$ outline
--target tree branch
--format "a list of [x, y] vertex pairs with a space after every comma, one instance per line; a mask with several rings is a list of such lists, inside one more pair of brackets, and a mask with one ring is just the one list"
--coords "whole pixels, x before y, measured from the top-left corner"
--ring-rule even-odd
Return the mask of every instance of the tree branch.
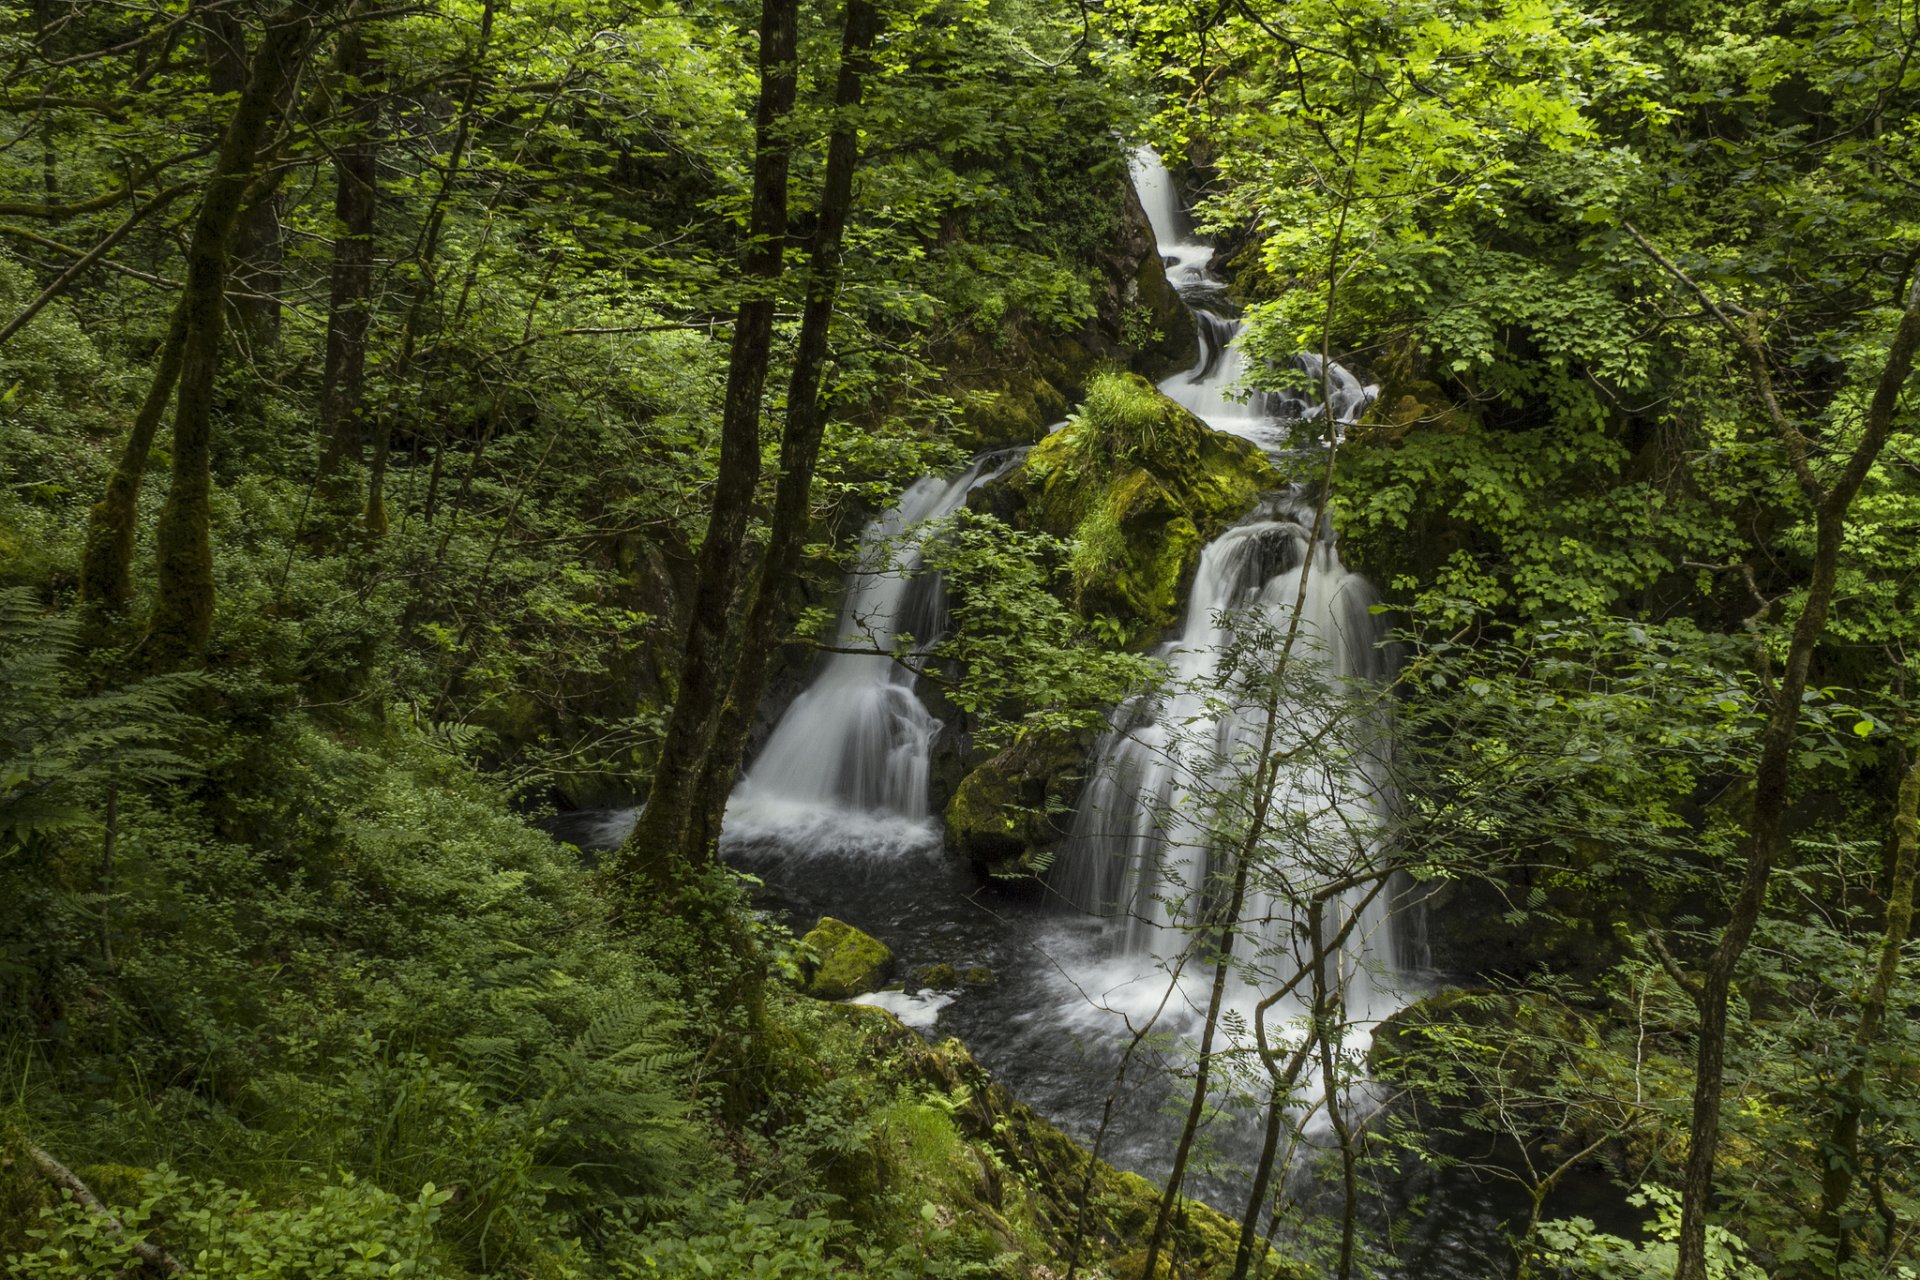
[[46, 1177], [69, 1192], [81, 1207], [102, 1219], [109, 1233], [126, 1239], [132, 1252], [144, 1261], [169, 1275], [184, 1276], [190, 1274], [184, 1265], [156, 1245], [128, 1233], [124, 1225], [78, 1176], [38, 1146], [28, 1143], [26, 1147], [28, 1154]]

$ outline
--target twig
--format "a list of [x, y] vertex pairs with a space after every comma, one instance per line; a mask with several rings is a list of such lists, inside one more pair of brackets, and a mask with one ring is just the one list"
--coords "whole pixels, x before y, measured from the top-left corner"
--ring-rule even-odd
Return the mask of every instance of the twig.
[[148, 1264], [169, 1275], [185, 1276], [190, 1274], [185, 1266], [161, 1248], [143, 1239], [130, 1235], [122, 1223], [79, 1177], [38, 1146], [27, 1143], [27, 1152], [46, 1177], [69, 1192], [77, 1203], [91, 1213], [103, 1219], [109, 1233], [126, 1239], [133, 1253]]

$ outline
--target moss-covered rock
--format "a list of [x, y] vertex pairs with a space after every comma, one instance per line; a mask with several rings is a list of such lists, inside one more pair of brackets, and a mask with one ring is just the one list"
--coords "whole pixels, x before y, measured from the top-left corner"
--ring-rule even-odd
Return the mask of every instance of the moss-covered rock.
[[[983, 1251], [1014, 1255], [1005, 1274], [1026, 1276], [1059, 1275], [1076, 1237], [1083, 1273], [1138, 1277], [1161, 1191], [1145, 1179], [1091, 1158], [1084, 1149], [998, 1084], [957, 1039], [931, 1045], [883, 1011], [857, 1006], [833, 1006], [839, 1034], [858, 1037], [857, 1057], [901, 1092], [877, 1128], [885, 1140], [885, 1172], [890, 1185], [910, 1187], [929, 1223], [945, 1231], [977, 1230]], [[1238, 1225], [1206, 1205], [1181, 1199], [1172, 1218], [1166, 1275], [1173, 1280], [1223, 1280], [1232, 1273]], [[1315, 1273], [1304, 1265], [1274, 1256], [1263, 1274], [1283, 1280], [1304, 1280]]]
[[807, 980], [807, 993], [821, 999], [840, 1000], [877, 990], [890, 976], [894, 961], [891, 950], [883, 943], [849, 924], [831, 917], [822, 917], [815, 927], [802, 938], [802, 945], [815, 959]]
[[1081, 782], [1090, 743], [1086, 734], [1028, 732], [968, 773], [958, 786], [945, 812], [948, 849], [966, 858], [985, 874], [1008, 875], [1037, 872], [1036, 856], [1064, 839], [1073, 801]]
[[1151, 643], [1178, 617], [1181, 598], [1205, 544], [1247, 513], [1261, 493], [1279, 485], [1279, 475], [1258, 449], [1247, 441], [1215, 431], [1136, 374], [1106, 373], [1094, 378], [1081, 411], [1069, 424], [1034, 447], [1020, 467], [979, 492], [979, 504], [1021, 527], [1041, 529], [1075, 542], [1072, 573], [1075, 606], [1087, 617], [1108, 619], [1110, 630], [1133, 646]]
[[943, 962], [928, 967], [921, 972], [919, 982], [921, 987], [936, 990], [950, 990], [960, 986], [960, 980], [954, 965]]

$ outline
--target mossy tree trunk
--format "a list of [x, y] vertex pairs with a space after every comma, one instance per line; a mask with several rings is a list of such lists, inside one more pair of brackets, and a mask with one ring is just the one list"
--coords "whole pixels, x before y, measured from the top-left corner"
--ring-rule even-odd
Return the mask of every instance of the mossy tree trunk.
[[[283, 249], [277, 183], [255, 191], [240, 211], [230, 255], [230, 301], [249, 350], [257, 352], [277, 339], [280, 315], [278, 296], [282, 280]], [[234, 6], [214, 0], [198, 0], [194, 8], [202, 39], [209, 85], [218, 94], [237, 98], [244, 93], [253, 74], [246, 48], [246, 25]], [[290, 78], [275, 96], [275, 108], [284, 108], [284, 92], [292, 86]]]
[[852, 202], [853, 177], [859, 161], [858, 116], [880, 19], [871, 0], [847, 0], [835, 99], [836, 119], [831, 135], [817, 222], [811, 243], [803, 315], [790, 378], [769, 544], [750, 592], [739, 641], [732, 646], [731, 679], [694, 802], [686, 852], [695, 856], [716, 846], [726, 801], [738, 774], [748, 737], [787, 618], [785, 589], [798, 572], [809, 523], [811, 491], [826, 422], [826, 406], [822, 391], [832, 321], [842, 276], [842, 245]]
[[796, 94], [797, 7], [794, 0], [762, 0], [759, 58], [760, 85], [751, 212], [743, 265], [745, 295], [736, 312], [722, 417], [719, 466], [707, 528], [697, 559], [695, 584], [678, 672], [676, 698], [645, 805], [619, 859], [624, 870], [658, 884], [667, 884], [693, 851], [687, 845], [730, 679], [729, 658], [738, 652], [738, 608], [750, 510], [760, 476], [761, 399], [771, 353], [772, 328], [787, 231], [790, 143], [783, 134]]
[[131, 568], [134, 553], [139, 493], [153, 440], [178, 378], [183, 351], [186, 316], [185, 306], [177, 306], [159, 353], [149, 386], [100, 500], [90, 509], [80, 575], [80, 596], [97, 620], [123, 615], [130, 605], [132, 589]]
[[319, 424], [325, 442], [315, 481], [325, 506], [335, 506], [341, 498], [338, 474], [347, 463], [364, 464], [365, 445], [364, 390], [367, 343], [370, 327], [379, 150], [379, 96], [370, 86], [374, 65], [360, 24], [356, 22], [343, 30], [336, 58], [336, 80], [341, 84], [340, 109], [354, 133], [337, 151], [334, 210], [337, 227], [331, 269], [328, 325], [319, 402]]
[[235, 104], [189, 243], [186, 284], [176, 310], [177, 386], [170, 488], [156, 531], [157, 596], [149, 627], [150, 662], [160, 670], [186, 664], [202, 655], [212, 627], [214, 592], [209, 526], [213, 392], [220, 351], [230, 248], [258, 153], [316, 22], [332, 6], [324, 0], [299, 0], [271, 17], [252, 63], [248, 83]]

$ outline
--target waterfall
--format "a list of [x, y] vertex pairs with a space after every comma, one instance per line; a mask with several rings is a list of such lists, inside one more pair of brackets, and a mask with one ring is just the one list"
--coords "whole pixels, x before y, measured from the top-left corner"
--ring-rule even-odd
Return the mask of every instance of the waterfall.
[[[1170, 674], [1162, 689], [1119, 708], [1096, 748], [1069, 838], [1056, 859], [1050, 883], [1061, 896], [1087, 913], [1110, 918], [1104, 974], [1141, 1013], [1144, 987], [1120, 987], [1127, 969], [1184, 967], [1187, 1008], [1206, 1003], [1196, 928], [1203, 919], [1218, 923], [1224, 876], [1245, 825], [1245, 782], [1253, 776], [1271, 711], [1286, 760], [1270, 777], [1271, 808], [1237, 923], [1230, 1005], [1249, 1021], [1264, 986], [1292, 977], [1319, 944], [1308, 937], [1302, 901], [1351, 875], [1363, 882], [1329, 896], [1322, 937], [1352, 925], [1328, 967], [1350, 1017], [1364, 1026], [1397, 1008], [1387, 896], [1363, 883], [1382, 856], [1378, 838], [1390, 805], [1383, 759], [1385, 728], [1354, 694], [1380, 673], [1382, 630], [1371, 585], [1343, 567], [1332, 538], [1300, 493], [1274, 497], [1203, 549], [1179, 633], [1160, 649]], [[1335, 430], [1363, 414], [1376, 392], [1343, 367], [1307, 353], [1294, 359], [1316, 391], [1248, 392], [1240, 323], [1218, 310], [1223, 288], [1206, 271], [1212, 248], [1192, 238], [1167, 171], [1149, 151], [1134, 159], [1135, 183], [1175, 285], [1194, 312], [1200, 337], [1196, 363], [1160, 388], [1212, 426], [1276, 451], [1292, 447], [1291, 425], [1307, 420]], [[1297, 996], [1267, 1013], [1270, 1029], [1301, 1015], [1308, 1001], [1304, 982]], [[1270, 672], [1285, 672], [1276, 695]]]
[[943, 725], [916, 696], [917, 659], [944, 635], [947, 601], [938, 573], [929, 572], [914, 531], [961, 508], [970, 490], [1018, 460], [1013, 450], [982, 455], [956, 477], [924, 477], [908, 488], [898, 504], [867, 527], [832, 640], [811, 681], [785, 712], [730, 798], [724, 828], [727, 843], [774, 842], [790, 850], [859, 848], [870, 853], [935, 845], [940, 835], [929, 811], [928, 782], [932, 746]]
[[[1238, 435], [1274, 452], [1291, 446], [1290, 425], [1331, 418], [1336, 430], [1357, 421], [1379, 391], [1377, 386], [1365, 385], [1343, 366], [1310, 352], [1295, 355], [1288, 363], [1305, 377], [1306, 389], [1258, 390], [1244, 386], [1249, 369], [1238, 342], [1243, 323], [1225, 312], [1225, 285], [1209, 271], [1214, 247], [1196, 238], [1170, 175], [1153, 151], [1143, 148], [1133, 153], [1131, 168], [1134, 184], [1159, 246], [1169, 281], [1191, 309], [1199, 332], [1198, 360], [1190, 369], [1161, 383], [1161, 391], [1218, 430]], [[1325, 388], [1325, 405], [1317, 393]]]

